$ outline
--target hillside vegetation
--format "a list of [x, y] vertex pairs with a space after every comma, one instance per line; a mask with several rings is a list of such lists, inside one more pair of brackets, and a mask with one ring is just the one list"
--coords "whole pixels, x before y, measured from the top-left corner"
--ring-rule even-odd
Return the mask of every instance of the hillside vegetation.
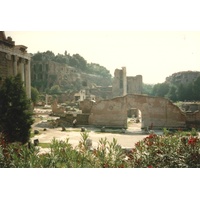
[[62, 64], [66, 64], [69, 66], [74, 67], [74, 68], [83, 72], [100, 76], [105, 76], [103, 77], [111, 79], [111, 75], [109, 70], [108, 70], [104, 67], [96, 63], [88, 63], [83, 57], [78, 54], [73, 54], [72, 56], [65, 51], [64, 56], [63, 54], [59, 54], [55, 55], [52, 51], [47, 51], [45, 52], [38, 52], [34, 54], [33, 54], [32, 58], [33, 62], [36, 61], [53, 61]]

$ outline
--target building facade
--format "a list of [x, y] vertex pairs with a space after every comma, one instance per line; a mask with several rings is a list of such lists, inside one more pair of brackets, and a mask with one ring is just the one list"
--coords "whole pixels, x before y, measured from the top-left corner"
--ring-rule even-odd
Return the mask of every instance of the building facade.
[[31, 74], [30, 67], [31, 55], [27, 53], [27, 47], [23, 45], [15, 45], [15, 43], [10, 36], [6, 38], [5, 32], [4, 31], [0, 31], [0, 79], [2, 83], [4, 81], [6, 77], [12, 76], [16, 76], [17, 74], [21, 74], [22, 82], [23, 80], [24, 84], [28, 98], [31, 98]]

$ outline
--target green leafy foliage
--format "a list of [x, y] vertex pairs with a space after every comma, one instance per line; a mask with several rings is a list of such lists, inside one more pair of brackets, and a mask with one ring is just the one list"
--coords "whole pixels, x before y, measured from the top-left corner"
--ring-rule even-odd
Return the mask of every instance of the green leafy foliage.
[[165, 97], [166, 93], [167, 94], [169, 90], [169, 84], [165, 83], [157, 83], [159, 84], [155, 84], [152, 91], [153, 96]]
[[21, 75], [16, 75], [18, 76], [6, 78], [1, 88], [0, 89], [0, 131], [5, 139], [5, 141], [9, 143], [14, 142], [18, 142], [25, 143], [29, 140], [30, 136], [30, 129], [33, 122], [31, 108], [31, 103], [29, 99], [27, 98], [26, 94], [25, 89], [21, 80]]
[[200, 77], [198, 77], [193, 83], [185, 84], [177, 84], [161, 83], [155, 84], [151, 90], [149, 87], [149, 86], [144, 84], [144, 85], [145, 91], [144, 89], [143, 93], [154, 96], [164, 97], [169, 99], [174, 102], [179, 101], [200, 101]]
[[52, 94], [60, 94], [61, 92], [61, 90], [59, 85], [55, 85], [51, 87], [49, 93]]
[[33, 87], [31, 87], [31, 99], [34, 105], [36, 104], [39, 98], [39, 93], [37, 89]]
[[131, 166], [138, 168], [147, 168], [145, 167], [153, 168], [151, 167], [158, 168], [195, 168], [193, 167], [200, 168], [200, 151], [199, 153], [200, 142], [198, 137], [191, 136], [179, 136], [178, 134], [165, 136], [159, 136], [155, 134], [151, 134], [140, 142], [136, 143], [135, 147], [129, 155], [129, 160], [131, 160]]
[[[80, 74], [84, 75], [88, 73], [90, 78], [89, 82], [102, 86], [107, 86], [111, 85], [112, 77], [109, 70], [102, 66], [98, 64], [94, 63], [88, 63], [81, 55], [77, 54], [73, 54], [72, 56], [65, 51], [64, 55], [60, 54], [55, 55], [52, 51], [48, 51], [44, 52], [38, 52], [32, 56], [32, 69], [37, 75], [37, 79], [33, 78], [32, 82], [32, 86], [38, 89], [40, 93], [45, 91], [50, 94], [50, 88], [55, 85], [59, 85], [62, 92], [66, 92], [73, 91], [78, 92], [83, 87], [82, 80], [78, 78]], [[53, 63], [53, 65], [58, 65], [58, 70], [55, 74], [49, 73], [49, 62]], [[59, 65], [65, 73], [62, 74], [62, 78], [59, 78]], [[75, 77], [78, 75], [76, 79], [71, 77], [70, 74], [73, 71]], [[75, 70], [66, 70], [64, 69], [69, 67]]]
[[143, 94], [152, 95], [152, 91], [154, 86], [153, 84], [147, 84], [143, 83], [143, 88], [142, 86], [143, 90], [142, 92]]
[[82, 72], [89, 73], [106, 77], [106, 78], [110, 78], [111, 81], [111, 75], [109, 70], [108, 70], [104, 67], [96, 63], [88, 63], [81, 55], [77, 54], [73, 54], [72, 56], [66, 52], [65, 51], [64, 55], [60, 54], [55, 55], [52, 51], [47, 51], [45, 52], [38, 52], [32, 56], [32, 61], [33, 63], [37, 61], [52, 61], [57, 62], [62, 64], [66, 64], [77, 69], [77, 70], [81, 70]]
[[31, 144], [30, 146], [22, 145], [17, 143], [6, 145], [2, 139], [0, 141], [0, 167], [16, 168], [14, 167], [27, 168], [200, 168], [200, 141], [198, 137], [193, 135], [196, 131], [192, 129], [192, 132], [187, 134], [180, 132], [173, 134], [168, 134], [165, 129], [166, 134], [162, 135], [151, 134], [142, 140], [136, 143], [134, 148], [130, 149], [122, 149], [122, 148], [114, 137], [112, 142], [107, 141], [107, 138], [102, 138], [99, 140], [98, 147], [94, 149], [90, 146], [89, 134], [85, 132], [81, 133], [82, 139], [76, 147], [72, 147], [67, 138], [65, 141], [60, 141], [53, 139], [50, 145], [50, 151], [47, 153], [39, 153], [39, 149]]

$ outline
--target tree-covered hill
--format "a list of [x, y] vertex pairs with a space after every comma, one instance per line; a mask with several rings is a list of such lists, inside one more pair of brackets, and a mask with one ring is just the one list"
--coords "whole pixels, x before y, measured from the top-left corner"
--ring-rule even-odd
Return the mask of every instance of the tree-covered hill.
[[[183, 74], [186, 76], [181, 79], [180, 80], [180, 76], [175, 77], [171, 75], [170, 80], [167, 76], [167, 81], [166, 81], [162, 83], [158, 83], [154, 85], [146, 84], [143, 85], [143, 93], [146, 94], [154, 96], [158, 96], [167, 98], [174, 102], [179, 101], [200, 101], [200, 79], [199, 72], [193, 72], [193, 74], [197, 73], [196, 77], [190, 79], [186, 77], [187, 73], [187, 72], [178, 72], [174, 74], [180, 75]], [[191, 72], [192, 71], [188, 71], [189, 76]]]
[[61, 92], [65, 92], [72, 91], [76, 92], [87, 87], [89, 88], [95, 86], [104, 86], [104, 87], [112, 85], [112, 77], [109, 70], [102, 66], [96, 63], [88, 63], [83, 57], [78, 54], [73, 54], [72, 56], [66, 52], [66, 50], [64, 54], [59, 54], [55, 55], [52, 51], [48, 51], [44, 52], [39, 52], [32, 54], [31, 65], [31, 83], [33, 87], [37, 88], [38, 91], [42, 92], [49, 91], [52, 87], [56, 85], [60, 87]]
[[55, 55], [52, 51], [47, 51], [45, 52], [38, 52], [34, 54], [32, 54], [32, 61], [53, 61], [62, 64], [66, 64], [69, 66], [73, 67], [77, 70], [87, 73], [105, 77], [111, 79], [111, 75], [109, 70], [99, 64], [95, 63], [88, 63], [83, 57], [78, 54], [73, 54], [72, 56], [65, 51], [65, 53], [63, 54], [59, 54]]

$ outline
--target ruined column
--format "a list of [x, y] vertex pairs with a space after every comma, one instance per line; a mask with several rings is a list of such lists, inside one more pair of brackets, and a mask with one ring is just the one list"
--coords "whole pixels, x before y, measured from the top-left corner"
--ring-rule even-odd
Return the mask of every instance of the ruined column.
[[123, 96], [127, 95], [127, 82], [126, 71], [126, 67], [122, 67], [122, 71], [123, 77], [122, 76], [123, 80]]
[[18, 73], [18, 66], [17, 65], [19, 58], [17, 55], [14, 55], [14, 75], [15, 77]]
[[47, 106], [48, 104], [48, 95], [46, 93], [45, 100]]
[[26, 60], [25, 65], [25, 81], [26, 93], [29, 99], [30, 97], [31, 99], [31, 82], [30, 67], [30, 60]]
[[25, 74], [24, 71], [24, 67], [25, 59], [21, 58], [20, 66], [20, 70], [22, 81], [24, 82], [25, 79], [24, 74]]

